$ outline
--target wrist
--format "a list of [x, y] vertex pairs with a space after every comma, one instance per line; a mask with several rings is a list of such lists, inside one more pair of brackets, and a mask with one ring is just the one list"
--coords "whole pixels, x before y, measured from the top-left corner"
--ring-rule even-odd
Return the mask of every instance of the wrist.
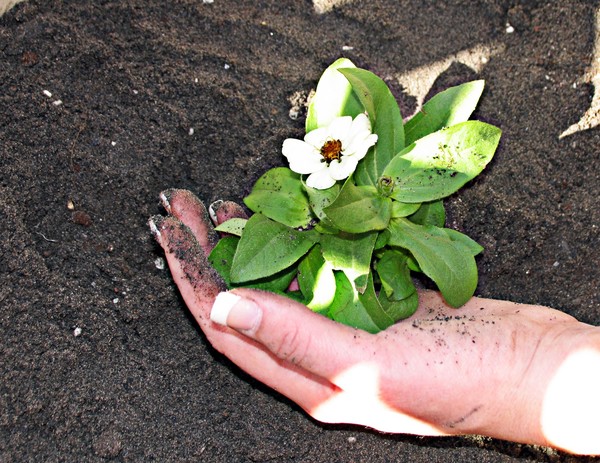
[[600, 454], [600, 402], [598, 396], [600, 389], [600, 329], [578, 323], [580, 332], [574, 335], [564, 359], [556, 366], [544, 391], [540, 422], [543, 435], [550, 445], [578, 454]]

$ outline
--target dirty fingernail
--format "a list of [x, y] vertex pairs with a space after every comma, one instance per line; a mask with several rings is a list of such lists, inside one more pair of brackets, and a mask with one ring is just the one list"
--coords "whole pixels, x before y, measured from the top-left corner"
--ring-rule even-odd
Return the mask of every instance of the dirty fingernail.
[[215, 223], [217, 223], [217, 217], [216, 213], [217, 211], [223, 203], [225, 201], [221, 200], [217, 200], [210, 204], [210, 205], [208, 209], [211, 220]]
[[210, 317], [212, 321], [218, 324], [229, 327], [242, 332], [254, 331], [259, 325], [262, 317], [262, 311], [253, 301], [243, 298], [231, 292], [221, 292], [216, 298], [211, 311]]
[[162, 216], [152, 216], [148, 221], [148, 225], [152, 233], [157, 239], [161, 237], [160, 229], [159, 228], [163, 218]]
[[170, 190], [166, 190], [162, 192], [161, 192], [159, 196], [162, 205], [166, 211], [170, 214], [171, 214], [172, 210], [171, 211], [170, 196]]

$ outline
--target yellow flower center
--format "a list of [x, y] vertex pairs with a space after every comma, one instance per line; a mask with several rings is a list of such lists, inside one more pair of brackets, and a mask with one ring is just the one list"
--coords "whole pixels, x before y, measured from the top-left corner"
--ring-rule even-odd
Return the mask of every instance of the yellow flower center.
[[342, 144], [340, 140], [327, 140], [320, 150], [320, 153], [328, 164], [334, 160], [339, 160], [341, 156], [342, 150]]

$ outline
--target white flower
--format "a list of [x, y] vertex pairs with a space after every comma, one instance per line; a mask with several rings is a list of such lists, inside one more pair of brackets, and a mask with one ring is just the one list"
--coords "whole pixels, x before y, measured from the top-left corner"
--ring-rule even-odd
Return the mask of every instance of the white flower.
[[306, 182], [309, 187], [320, 189], [327, 189], [334, 185], [336, 181], [345, 179], [353, 173], [359, 161], [364, 158], [369, 148], [377, 142], [377, 135], [371, 133], [370, 122], [366, 114], [359, 114], [354, 120], [349, 116], [340, 117], [333, 120], [328, 126], [315, 129], [305, 135], [304, 140], [292, 139], [286, 139], [283, 143], [282, 151], [288, 160], [292, 171], [301, 174], [310, 174]]

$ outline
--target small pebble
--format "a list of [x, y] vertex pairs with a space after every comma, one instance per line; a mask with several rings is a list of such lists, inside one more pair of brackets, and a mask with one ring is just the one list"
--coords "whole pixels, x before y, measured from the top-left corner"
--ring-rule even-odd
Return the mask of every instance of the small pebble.
[[72, 221], [77, 224], [80, 225], [87, 227], [91, 226], [92, 222], [90, 215], [83, 211], [75, 211], [72, 215]]
[[39, 59], [38, 55], [34, 52], [30, 51], [26, 51], [22, 54], [21, 59], [21, 63], [26, 66], [32, 66], [38, 63]]
[[165, 268], [165, 261], [162, 257], [158, 257], [154, 260], [154, 264], [156, 268], [160, 270], [164, 270]]

